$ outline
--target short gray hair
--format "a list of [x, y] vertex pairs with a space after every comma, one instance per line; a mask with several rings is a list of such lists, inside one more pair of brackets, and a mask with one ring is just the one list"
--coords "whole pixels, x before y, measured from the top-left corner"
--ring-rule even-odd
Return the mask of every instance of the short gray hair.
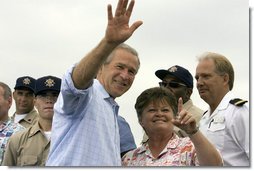
[[0, 87], [2, 87], [4, 91], [4, 92], [3, 96], [6, 101], [9, 97], [12, 97], [12, 92], [9, 86], [6, 84], [2, 82], [0, 82]]
[[138, 53], [135, 49], [128, 45], [124, 43], [120, 43], [122, 44], [118, 45], [108, 57], [104, 63], [104, 65], [110, 63], [114, 54], [117, 49], [121, 49], [125, 50], [129, 52], [135, 56], [137, 57], [139, 66], [138, 65], [138, 69], [140, 66], [140, 62], [139, 58]]
[[198, 60], [199, 62], [204, 60], [208, 60], [209, 59], [213, 61], [215, 65], [215, 71], [218, 75], [222, 75], [227, 74], [229, 75], [229, 83], [228, 81], [229, 89], [231, 90], [233, 89], [234, 79], [234, 70], [232, 65], [230, 61], [224, 56], [220, 54], [211, 52], [206, 52], [202, 54], [198, 57]]

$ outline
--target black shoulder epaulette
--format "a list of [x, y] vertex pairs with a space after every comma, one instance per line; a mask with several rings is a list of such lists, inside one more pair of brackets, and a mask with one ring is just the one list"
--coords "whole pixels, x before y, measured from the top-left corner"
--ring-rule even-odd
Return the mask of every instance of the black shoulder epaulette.
[[237, 98], [230, 100], [230, 103], [236, 106], [242, 106], [247, 102], [249, 101], [245, 100], [244, 100]]

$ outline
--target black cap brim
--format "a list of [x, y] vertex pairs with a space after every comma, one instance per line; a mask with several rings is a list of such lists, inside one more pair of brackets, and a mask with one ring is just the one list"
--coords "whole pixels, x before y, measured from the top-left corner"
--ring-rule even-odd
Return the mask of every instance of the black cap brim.
[[[172, 73], [171, 73], [167, 70], [157, 70], [155, 73], [155, 74], [159, 79], [163, 80], [164, 79], [166, 75], [172, 75]], [[173, 76], [174, 76], [174, 75], [173, 74]]]

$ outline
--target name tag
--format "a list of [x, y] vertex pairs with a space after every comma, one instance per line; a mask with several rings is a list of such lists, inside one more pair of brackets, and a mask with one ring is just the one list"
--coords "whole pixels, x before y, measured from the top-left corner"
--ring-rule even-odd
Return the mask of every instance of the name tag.
[[213, 121], [213, 122], [218, 123], [223, 123], [225, 120], [225, 118], [221, 116], [222, 117], [215, 117]]

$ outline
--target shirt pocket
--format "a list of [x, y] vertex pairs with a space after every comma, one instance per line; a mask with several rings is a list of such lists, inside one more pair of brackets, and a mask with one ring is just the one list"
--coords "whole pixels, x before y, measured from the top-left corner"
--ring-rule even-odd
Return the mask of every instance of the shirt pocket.
[[226, 125], [225, 124], [225, 120], [220, 118], [221, 119], [217, 119], [215, 118], [210, 124], [210, 126], [208, 128], [208, 133], [207, 133], [209, 138], [212, 142], [212, 143], [216, 145], [216, 146], [219, 150], [223, 148], [224, 144], [225, 132]]
[[20, 166], [36, 166], [38, 163], [38, 157], [34, 155], [24, 155], [18, 159], [18, 163], [20, 163]]
[[225, 123], [223, 122], [224, 123], [218, 122], [213, 122], [210, 124], [210, 128], [209, 126], [208, 131], [215, 132], [219, 133], [220, 132], [225, 130]]

